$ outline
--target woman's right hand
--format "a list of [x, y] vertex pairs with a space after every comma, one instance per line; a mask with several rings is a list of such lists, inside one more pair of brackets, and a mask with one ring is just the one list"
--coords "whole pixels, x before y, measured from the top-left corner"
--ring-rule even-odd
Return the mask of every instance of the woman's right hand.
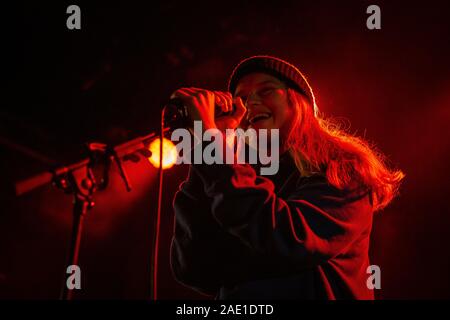
[[221, 107], [224, 112], [233, 110], [233, 105], [235, 106], [235, 110], [231, 114], [218, 117], [215, 118], [216, 127], [223, 132], [227, 129], [234, 129], [238, 128], [244, 117], [247, 111], [240, 97], [233, 98], [231, 93], [227, 92], [213, 91], [217, 98], [216, 99], [218, 106]]

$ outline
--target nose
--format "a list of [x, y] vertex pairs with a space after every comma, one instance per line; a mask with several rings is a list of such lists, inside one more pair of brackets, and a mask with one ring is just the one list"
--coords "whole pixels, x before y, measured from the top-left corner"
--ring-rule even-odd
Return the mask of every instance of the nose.
[[261, 110], [261, 104], [257, 102], [251, 101], [251, 102], [245, 105], [247, 110], [246, 111], [246, 115], [244, 116], [248, 117], [251, 114], [253, 114], [258, 111]]
[[247, 108], [252, 105], [255, 104], [260, 104], [261, 102], [259, 95], [255, 92], [250, 92], [247, 97], [244, 103], [244, 104]]

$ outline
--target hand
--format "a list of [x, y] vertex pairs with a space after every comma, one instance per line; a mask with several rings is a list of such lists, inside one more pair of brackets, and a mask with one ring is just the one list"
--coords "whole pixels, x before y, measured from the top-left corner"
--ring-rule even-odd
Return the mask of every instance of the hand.
[[231, 94], [218, 91], [212, 91], [196, 88], [182, 88], [175, 91], [171, 96], [171, 98], [178, 98], [184, 102], [191, 120], [194, 121], [202, 121], [204, 130], [216, 128], [224, 132], [226, 128], [234, 129], [238, 126], [244, 116], [246, 109], [241, 99], [239, 98], [235, 99], [236, 110], [233, 114], [216, 118], [214, 113], [215, 109], [215, 105], [219, 106], [223, 112], [233, 111], [233, 99]]
[[238, 127], [243, 119], [246, 112], [246, 109], [240, 97], [233, 99], [232, 95], [228, 92], [224, 92], [214, 91], [219, 100], [217, 104], [220, 108], [221, 107], [223, 112], [232, 111], [233, 109], [233, 104], [237, 107], [232, 114], [215, 118], [216, 127], [223, 132], [227, 129], [234, 129]]
[[216, 97], [214, 93], [210, 91], [204, 89], [194, 88], [182, 88], [175, 91], [171, 96], [171, 98], [178, 98], [184, 103], [186, 107], [191, 120], [194, 121], [202, 121], [203, 129], [205, 130], [213, 128], [217, 128], [214, 119], [214, 108], [216, 101]]

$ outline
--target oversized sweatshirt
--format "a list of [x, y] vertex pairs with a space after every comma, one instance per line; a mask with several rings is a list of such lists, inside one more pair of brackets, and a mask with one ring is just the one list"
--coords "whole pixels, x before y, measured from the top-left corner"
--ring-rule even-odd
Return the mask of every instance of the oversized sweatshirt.
[[373, 291], [367, 286], [369, 260], [368, 253], [373, 211], [371, 194], [367, 189], [340, 190], [330, 185], [324, 175], [301, 176], [290, 156], [286, 153], [280, 157], [279, 172], [272, 176], [258, 176], [254, 166], [247, 164], [198, 164], [190, 166], [188, 177], [180, 186], [174, 198], [175, 223], [171, 249], [171, 266], [174, 276], [180, 283], [202, 293], [213, 296], [217, 299], [374, 299]]

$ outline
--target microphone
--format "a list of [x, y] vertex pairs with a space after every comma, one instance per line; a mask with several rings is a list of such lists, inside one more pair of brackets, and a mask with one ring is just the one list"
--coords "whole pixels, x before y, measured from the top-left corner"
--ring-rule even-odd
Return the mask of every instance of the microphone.
[[[164, 124], [172, 129], [183, 128], [187, 128], [193, 125], [192, 124], [188, 112], [187, 108], [184, 103], [180, 98], [172, 98], [165, 105]], [[233, 103], [232, 107], [232, 111], [223, 112], [221, 107], [216, 105], [214, 110], [215, 114], [215, 118], [218, 118], [230, 115], [234, 113], [236, 109], [236, 107]]]

